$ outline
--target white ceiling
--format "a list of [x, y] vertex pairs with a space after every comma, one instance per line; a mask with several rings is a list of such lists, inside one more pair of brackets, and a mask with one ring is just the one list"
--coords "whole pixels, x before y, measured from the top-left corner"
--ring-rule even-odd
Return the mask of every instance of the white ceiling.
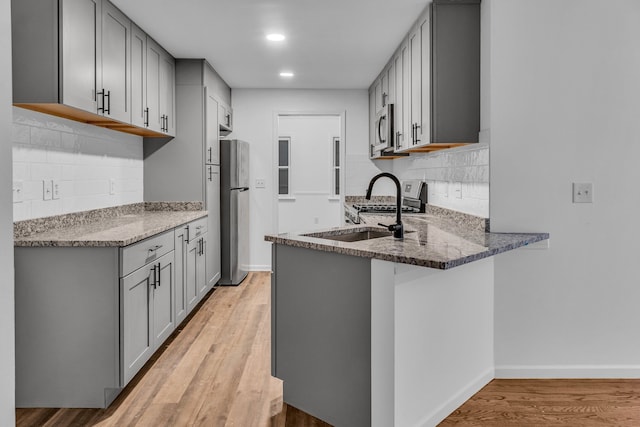
[[[111, 0], [118, 7], [176, 58], [205, 58], [232, 88], [367, 88], [387, 61], [421, 11], [425, 8], [430, 0]], [[266, 41], [265, 35], [272, 32], [284, 33], [288, 39], [279, 43]], [[280, 77], [279, 73], [286, 70], [294, 72], [295, 77], [287, 79]]]

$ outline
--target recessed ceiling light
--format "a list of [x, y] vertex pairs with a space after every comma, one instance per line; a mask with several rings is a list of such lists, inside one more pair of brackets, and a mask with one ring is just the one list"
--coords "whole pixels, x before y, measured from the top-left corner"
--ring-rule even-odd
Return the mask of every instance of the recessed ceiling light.
[[272, 41], [283, 41], [285, 38], [286, 37], [282, 34], [274, 33], [273, 34], [269, 34], [265, 37], [269, 40]]
[[281, 72], [280, 75], [282, 77], [293, 77], [294, 75], [294, 73], [292, 72]]

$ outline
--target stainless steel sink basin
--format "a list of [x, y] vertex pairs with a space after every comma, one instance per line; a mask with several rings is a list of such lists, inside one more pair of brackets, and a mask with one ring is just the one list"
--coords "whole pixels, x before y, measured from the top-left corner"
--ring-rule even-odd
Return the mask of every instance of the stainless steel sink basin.
[[394, 234], [389, 231], [371, 227], [373, 228], [351, 230], [352, 229], [323, 232], [304, 234], [304, 236], [313, 237], [337, 241], [353, 242], [378, 238], [391, 236]]

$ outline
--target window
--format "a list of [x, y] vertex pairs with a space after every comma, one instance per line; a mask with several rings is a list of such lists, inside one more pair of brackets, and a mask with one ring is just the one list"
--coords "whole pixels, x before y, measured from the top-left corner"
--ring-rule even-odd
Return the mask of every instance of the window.
[[290, 187], [289, 183], [290, 177], [290, 137], [280, 137], [278, 141], [278, 181], [279, 195], [290, 195]]
[[334, 137], [332, 142], [333, 146], [332, 148], [333, 154], [332, 177], [333, 175], [333, 195], [340, 195], [340, 137]]

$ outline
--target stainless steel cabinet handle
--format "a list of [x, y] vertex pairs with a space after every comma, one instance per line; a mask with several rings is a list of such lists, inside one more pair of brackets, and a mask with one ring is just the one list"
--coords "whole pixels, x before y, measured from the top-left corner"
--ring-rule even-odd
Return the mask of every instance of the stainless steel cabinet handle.
[[212, 177], [213, 173], [212, 166], [208, 166], [208, 180], [211, 181], [212, 181]]
[[387, 94], [383, 92], [382, 95], [382, 107], [386, 106], [386, 100], [388, 96]]
[[145, 127], [149, 127], [149, 109], [147, 106], [144, 111], [144, 125]]
[[226, 117], [226, 124], [229, 128], [231, 126], [230, 121], [230, 116], [231, 118], [230, 114], [228, 114], [224, 117]]
[[400, 147], [400, 136], [402, 135], [398, 130], [396, 133], [396, 149], [399, 149]]
[[419, 126], [416, 122], [415, 127], [415, 133], [414, 144], [416, 144], [422, 140], [418, 139], [418, 129], [422, 126]]
[[211, 163], [212, 161], [212, 147], [210, 147], [207, 149], [208, 153], [208, 162]]

